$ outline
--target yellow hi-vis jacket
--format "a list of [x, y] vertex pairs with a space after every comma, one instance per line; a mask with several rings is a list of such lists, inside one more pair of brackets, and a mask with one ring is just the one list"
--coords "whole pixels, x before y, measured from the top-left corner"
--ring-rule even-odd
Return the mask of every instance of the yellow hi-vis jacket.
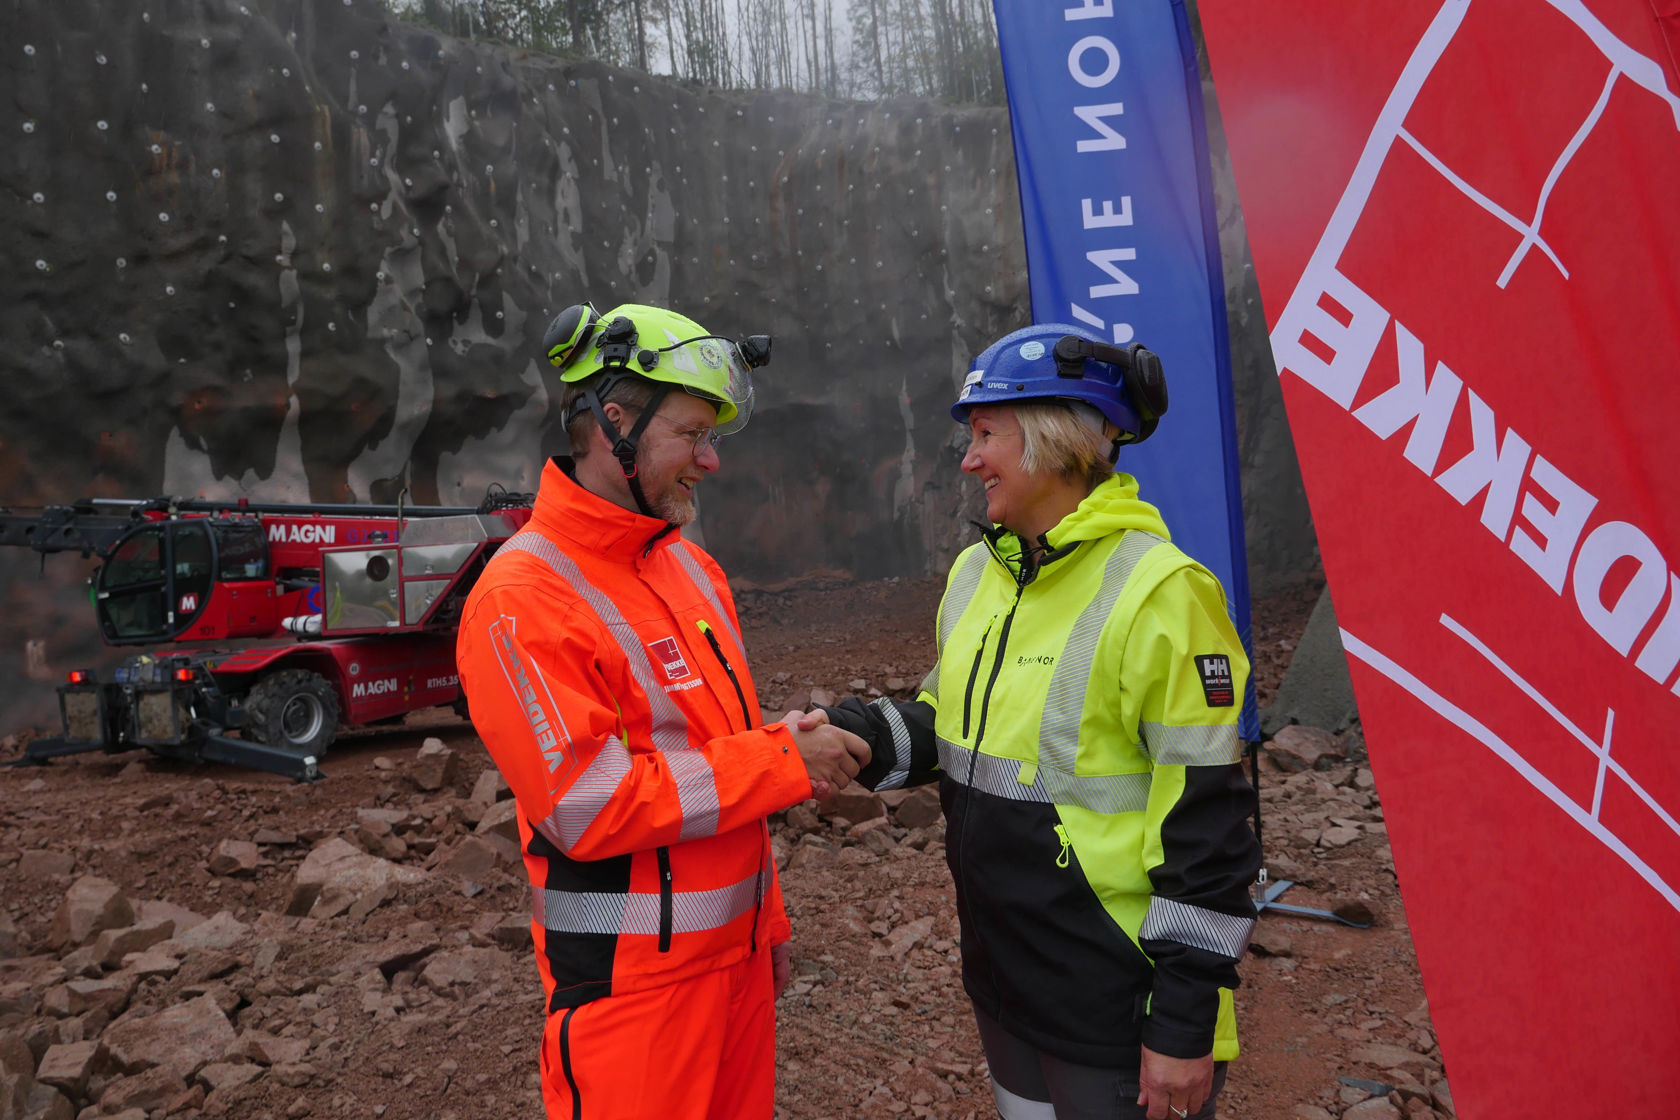
[[939, 777], [947, 827], [946, 856], [956, 885], [965, 988], [977, 1006], [1018, 1037], [1069, 1062], [1112, 1068], [1137, 1066], [1140, 1044], [1167, 1056], [1229, 1059], [1238, 1051], [1230, 996], [1256, 913], [1248, 890], [1259, 869], [1258, 843], [1247, 822], [1256, 798], [1241, 765], [1237, 725], [1249, 667], [1216, 578], [1170, 543], [1157, 510], [1136, 498], [1136, 480], [1123, 473], [1106, 480], [1046, 536], [1049, 548], [1023, 562], [1021, 539], [999, 528], [960, 555], [952, 568], [938, 616], [938, 660], [917, 703], [849, 701], [829, 717], [868, 739], [877, 753], [861, 779], [883, 789]]

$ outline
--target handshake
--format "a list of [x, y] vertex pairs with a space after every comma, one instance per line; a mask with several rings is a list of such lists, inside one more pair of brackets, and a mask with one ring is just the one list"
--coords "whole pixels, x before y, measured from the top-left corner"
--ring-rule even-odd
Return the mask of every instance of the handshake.
[[783, 719], [811, 777], [812, 797], [822, 801], [845, 788], [870, 761], [872, 753], [868, 744], [859, 736], [829, 723], [826, 713], [819, 709], [811, 712], [789, 711]]

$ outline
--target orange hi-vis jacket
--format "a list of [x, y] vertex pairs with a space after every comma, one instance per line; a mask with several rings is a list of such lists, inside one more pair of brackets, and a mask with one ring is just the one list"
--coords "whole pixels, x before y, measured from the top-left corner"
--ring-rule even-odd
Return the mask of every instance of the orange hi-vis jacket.
[[811, 796], [810, 779], [790, 733], [781, 722], [760, 728], [758, 701], [747, 667], [732, 597], [717, 562], [662, 521], [631, 512], [587, 491], [552, 460], [544, 471], [531, 521], [493, 556], [465, 605], [458, 636], [458, 666], [474, 725], [516, 798], [525, 865], [532, 884], [535, 945], [550, 1014], [609, 995], [645, 990], [736, 964], [760, 946], [789, 940], [765, 817]]

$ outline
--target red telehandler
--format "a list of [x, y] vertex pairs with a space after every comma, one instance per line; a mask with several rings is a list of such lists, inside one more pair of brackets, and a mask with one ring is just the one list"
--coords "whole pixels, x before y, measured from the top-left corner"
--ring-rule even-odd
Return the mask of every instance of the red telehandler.
[[125, 659], [103, 680], [92, 670], [73, 670], [58, 690], [63, 735], [29, 742], [22, 761], [38, 763], [73, 753], [146, 749], [165, 757], [230, 763], [311, 781], [319, 776], [317, 761], [341, 728], [397, 721], [412, 710], [448, 704], [465, 714], [454, 658], [455, 630], [462, 602], [490, 555], [529, 520], [531, 496], [493, 491], [478, 508], [264, 503], [162, 498], [150, 500], [89, 499], [30, 512], [0, 508], [0, 542], [45, 553], [75, 551], [100, 560], [89, 584], [102, 638], [107, 645], [150, 647]]

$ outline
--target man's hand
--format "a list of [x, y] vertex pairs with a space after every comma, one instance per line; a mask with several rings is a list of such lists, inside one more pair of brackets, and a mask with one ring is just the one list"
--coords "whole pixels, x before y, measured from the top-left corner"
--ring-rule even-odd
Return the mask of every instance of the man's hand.
[[788, 984], [791, 977], [791, 942], [784, 942], [770, 947], [773, 976], [773, 998], [778, 999]]
[[819, 800], [826, 799], [845, 787], [870, 760], [871, 752], [866, 742], [856, 735], [829, 724], [824, 712], [804, 713], [790, 710], [784, 719], [806, 766], [812, 782], [812, 796]]
[[1183, 1059], [1166, 1056], [1143, 1047], [1141, 1053], [1140, 1084], [1141, 1089], [1137, 1103], [1146, 1108], [1149, 1120], [1179, 1120], [1200, 1110], [1211, 1093], [1214, 1063], [1211, 1053], [1195, 1059]]

